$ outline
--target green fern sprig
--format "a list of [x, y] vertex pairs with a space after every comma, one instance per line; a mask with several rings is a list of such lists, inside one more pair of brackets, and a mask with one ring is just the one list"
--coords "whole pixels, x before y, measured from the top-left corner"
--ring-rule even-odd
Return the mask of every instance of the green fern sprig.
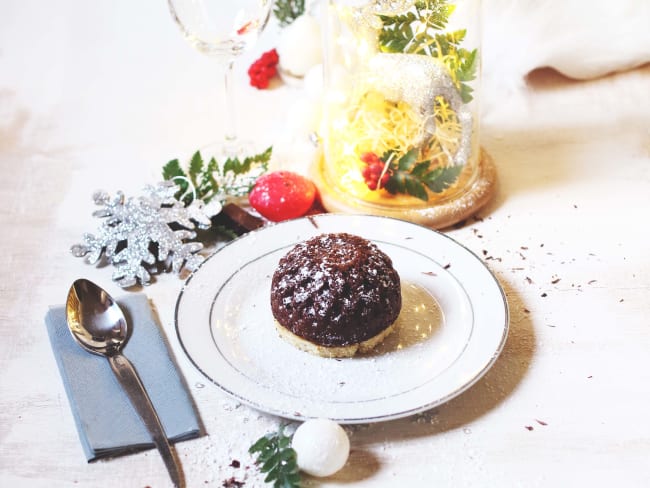
[[201, 199], [206, 203], [214, 199], [224, 202], [227, 198], [235, 198], [244, 196], [249, 193], [257, 178], [268, 169], [268, 165], [272, 152], [272, 146], [261, 153], [241, 159], [235, 157], [227, 158], [221, 165], [213, 156], [209, 161], [205, 161], [200, 151], [196, 151], [190, 161], [186, 172], [183, 168], [178, 159], [171, 160], [163, 168], [162, 173], [164, 180], [173, 180], [179, 187], [176, 198], [182, 198], [186, 204], [190, 203], [193, 197], [192, 195], [186, 195], [191, 184], [195, 193], [195, 198]]
[[249, 449], [249, 454], [257, 454], [256, 463], [262, 473], [267, 473], [265, 480], [266, 483], [273, 483], [274, 488], [300, 488], [300, 473], [297, 465], [296, 452], [291, 446], [291, 437], [284, 434], [282, 426], [278, 432], [265, 435], [256, 441]]
[[305, 0], [276, 0], [273, 12], [281, 27], [285, 27], [291, 23], [305, 12]]
[[472, 88], [466, 83], [475, 79], [476, 75], [478, 62], [476, 49], [470, 51], [460, 46], [466, 35], [465, 29], [448, 32], [440, 32], [448, 25], [449, 16], [455, 11], [455, 5], [447, 3], [447, 0], [425, 0], [416, 2], [413, 9], [403, 14], [393, 16], [379, 15], [382, 25], [378, 36], [379, 46], [382, 52], [393, 53], [404, 53], [428, 55], [440, 60], [449, 70], [463, 101], [467, 103], [472, 100]]

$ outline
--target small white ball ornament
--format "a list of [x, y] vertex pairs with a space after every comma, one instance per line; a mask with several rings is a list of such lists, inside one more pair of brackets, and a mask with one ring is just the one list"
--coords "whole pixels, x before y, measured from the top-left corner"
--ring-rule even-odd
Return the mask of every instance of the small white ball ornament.
[[350, 446], [349, 438], [343, 428], [333, 421], [326, 419], [312, 419], [305, 422], [298, 427], [293, 435], [292, 446], [296, 452], [298, 468], [311, 476], [322, 477], [330, 476], [340, 470], [345, 464], [349, 456]]
[[280, 58], [279, 62], [281, 70], [292, 76], [300, 78], [304, 77], [310, 68], [322, 62], [320, 25], [317, 20], [309, 15], [302, 15], [295, 20], [288, 26], [283, 29], [278, 40], [277, 50]]

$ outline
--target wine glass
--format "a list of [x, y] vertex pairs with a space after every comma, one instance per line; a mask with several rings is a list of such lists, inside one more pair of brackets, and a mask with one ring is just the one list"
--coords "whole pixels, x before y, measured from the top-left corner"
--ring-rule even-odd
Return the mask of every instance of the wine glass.
[[273, 4], [273, 0], [168, 0], [170, 12], [185, 38], [192, 46], [200, 52], [216, 59], [221, 65], [224, 71], [223, 82], [223, 100], [226, 122], [225, 140], [221, 152], [228, 157], [235, 157], [244, 150], [237, 136], [235, 101], [232, 91], [233, 85], [233, 65], [237, 57], [254, 45], [268, 22]]

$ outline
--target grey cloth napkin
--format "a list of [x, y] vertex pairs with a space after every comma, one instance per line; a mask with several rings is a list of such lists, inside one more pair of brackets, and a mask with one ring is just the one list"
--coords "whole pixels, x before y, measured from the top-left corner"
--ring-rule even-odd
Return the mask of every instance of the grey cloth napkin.
[[[67, 326], [64, 306], [51, 307], [44, 318], [52, 347], [66, 391], [85, 455], [88, 461], [154, 447], [149, 433], [114, 375], [106, 358], [88, 352], [75, 342]], [[159, 416], [168, 437], [174, 442], [201, 436], [200, 422], [186, 385], [169, 353], [168, 346], [146, 296], [140, 293], [123, 297], [117, 300], [132, 328], [132, 334], [122, 352], [133, 364]]]

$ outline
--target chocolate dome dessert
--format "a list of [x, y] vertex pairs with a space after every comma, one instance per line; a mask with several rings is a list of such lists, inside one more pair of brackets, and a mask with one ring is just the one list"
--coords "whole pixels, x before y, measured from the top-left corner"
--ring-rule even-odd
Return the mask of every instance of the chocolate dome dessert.
[[295, 246], [281, 259], [272, 279], [271, 292], [271, 306], [277, 329], [282, 337], [300, 349], [326, 357], [351, 357], [357, 352], [367, 352], [380, 343], [391, 331], [400, 311], [402, 302], [399, 275], [393, 267], [391, 259], [374, 244], [361, 237], [345, 233], [319, 235]]

